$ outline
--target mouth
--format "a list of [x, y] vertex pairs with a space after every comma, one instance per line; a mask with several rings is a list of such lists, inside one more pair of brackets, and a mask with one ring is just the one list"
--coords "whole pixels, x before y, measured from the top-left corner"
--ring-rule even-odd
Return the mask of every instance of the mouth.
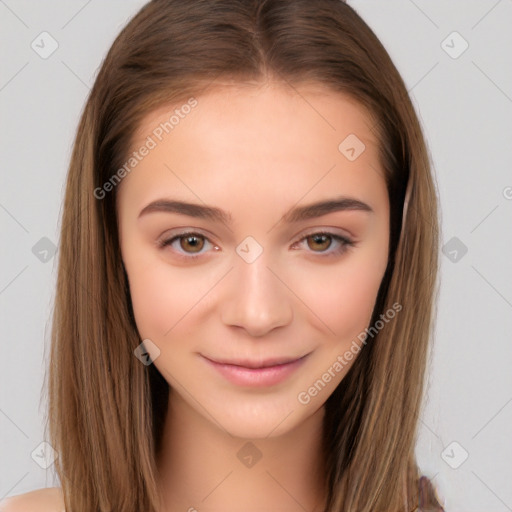
[[214, 369], [230, 382], [239, 386], [256, 387], [270, 386], [275, 385], [283, 381], [293, 374], [304, 362], [311, 353], [297, 357], [284, 357], [261, 360], [236, 359], [224, 360], [217, 360], [201, 355], [207, 364]]
[[307, 353], [305, 356], [293, 357], [274, 358], [262, 360], [254, 360], [242, 359], [228, 360], [214, 359], [209, 357], [203, 356], [208, 359], [214, 363], [224, 365], [238, 366], [243, 368], [252, 369], [257, 369], [273, 367], [292, 363], [306, 357]]

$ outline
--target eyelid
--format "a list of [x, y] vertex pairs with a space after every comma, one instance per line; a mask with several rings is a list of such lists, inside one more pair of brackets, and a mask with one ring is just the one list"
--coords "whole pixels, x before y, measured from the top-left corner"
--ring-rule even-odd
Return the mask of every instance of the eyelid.
[[315, 227], [317, 228], [312, 228], [301, 233], [301, 234], [297, 241], [301, 241], [303, 238], [317, 234], [326, 234], [334, 237], [338, 237], [354, 243], [357, 242], [355, 238], [345, 230], [345, 232], [338, 232], [339, 228], [329, 227]]

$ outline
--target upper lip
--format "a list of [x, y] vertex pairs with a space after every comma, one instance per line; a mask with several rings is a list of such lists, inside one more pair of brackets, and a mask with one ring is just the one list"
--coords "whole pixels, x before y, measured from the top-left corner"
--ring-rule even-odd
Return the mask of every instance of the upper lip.
[[225, 364], [239, 366], [254, 369], [270, 367], [293, 362], [306, 356], [292, 357], [282, 357], [272, 358], [261, 360], [237, 359], [223, 360], [225, 359], [215, 359], [210, 357], [202, 356], [215, 363], [220, 364]]

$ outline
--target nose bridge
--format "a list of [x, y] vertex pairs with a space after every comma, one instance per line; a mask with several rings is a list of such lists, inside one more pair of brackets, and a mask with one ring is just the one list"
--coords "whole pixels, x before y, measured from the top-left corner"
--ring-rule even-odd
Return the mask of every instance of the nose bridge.
[[230, 275], [230, 290], [222, 307], [222, 319], [225, 324], [242, 327], [254, 336], [261, 336], [277, 327], [286, 325], [291, 321], [293, 313], [289, 295], [285, 286], [274, 274], [273, 263], [270, 259], [270, 253], [258, 244], [254, 240], [246, 240], [239, 245], [234, 256], [234, 268]]

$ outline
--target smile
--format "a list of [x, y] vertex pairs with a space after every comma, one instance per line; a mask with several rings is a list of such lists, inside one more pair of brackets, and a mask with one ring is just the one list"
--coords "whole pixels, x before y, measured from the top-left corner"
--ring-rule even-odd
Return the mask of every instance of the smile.
[[285, 380], [302, 365], [309, 354], [296, 359], [267, 360], [262, 362], [250, 361], [223, 362], [215, 361], [203, 356], [204, 361], [229, 381], [239, 386], [254, 387], [265, 387], [275, 385]]

